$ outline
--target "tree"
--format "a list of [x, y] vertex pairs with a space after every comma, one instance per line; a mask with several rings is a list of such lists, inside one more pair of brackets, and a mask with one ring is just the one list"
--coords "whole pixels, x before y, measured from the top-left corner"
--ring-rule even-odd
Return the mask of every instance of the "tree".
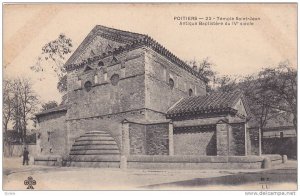
[[73, 47], [72, 42], [72, 40], [63, 34], [60, 34], [58, 38], [46, 44], [42, 47], [42, 51], [40, 56], [38, 58], [36, 63], [32, 66], [31, 67], [32, 70], [36, 72], [43, 72], [51, 70], [55, 73], [58, 78], [58, 80], [57, 89], [62, 93], [66, 92], [67, 88], [66, 82], [67, 80], [66, 71], [63, 65], [64, 65], [67, 56], [72, 52], [71, 48]]
[[229, 75], [223, 75], [221, 76], [216, 76], [214, 82], [214, 86], [213, 90], [221, 91], [223, 92], [227, 92], [234, 91], [238, 86], [238, 78], [227, 76]]
[[277, 67], [273, 68], [266, 68], [261, 71], [259, 75], [262, 81], [262, 90], [272, 93], [273, 99], [275, 99], [275, 102], [268, 102], [268, 106], [276, 110], [293, 114], [293, 125], [297, 131], [297, 71], [290, 65], [289, 61], [285, 61], [280, 63]]
[[55, 101], [50, 101], [48, 102], [43, 104], [42, 107], [42, 111], [48, 110], [52, 108], [54, 108], [58, 106], [58, 103]]
[[[6, 136], [7, 136], [8, 127], [8, 123], [12, 120], [13, 114], [13, 110], [14, 92], [14, 88], [13, 81], [9, 79], [3, 81], [3, 119], [3, 128], [5, 135]], [[4, 142], [8, 141], [7, 140], [7, 139], [8, 138], [4, 137]]]
[[3, 81], [3, 107], [2, 111], [3, 121], [3, 128], [4, 132], [3, 136], [3, 152], [5, 153], [5, 147], [7, 147], [6, 149], [8, 149], [8, 154], [11, 155], [12, 153], [12, 147], [8, 132], [8, 123], [11, 122], [11, 121], [13, 117], [13, 110], [14, 92], [14, 88], [13, 81], [9, 79]]
[[185, 62], [189, 65], [194, 69], [197, 69], [198, 73], [202, 76], [208, 80], [207, 90], [210, 91], [213, 87], [214, 89], [215, 77], [217, 72], [213, 71], [213, 67], [215, 64], [207, 57], [199, 61], [193, 60], [187, 61]]
[[267, 90], [263, 88], [264, 84], [263, 78], [258, 74], [254, 74], [247, 76], [241, 77], [221, 76], [216, 78], [216, 86], [215, 90], [225, 92], [231, 92], [237, 89], [243, 92], [247, 100], [251, 114], [252, 122], [256, 124], [261, 128], [265, 127], [268, 121], [277, 117], [280, 112], [270, 106], [270, 103], [275, 103], [279, 101], [272, 91]]
[[237, 84], [237, 88], [238, 88], [245, 93], [244, 94], [248, 102], [249, 107], [251, 111], [253, 120], [257, 123], [260, 128], [261, 128], [265, 127], [268, 121], [276, 117], [279, 113], [279, 112], [268, 105], [271, 103], [275, 103], [277, 100], [273, 93], [271, 91], [267, 91], [262, 88], [264, 82], [256, 73], [255, 75], [243, 77], [239, 83]]
[[39, 103], [38, 98], [36, 94], [33, 90], [32, 88], [32, 84], [30, 80], [25, 78], [19, 78], [14, 81], [14, 122], [15, 120], [14, 125], [16, 130], [20, 130], [21, 134], [22, 141], [25, 142], [25, 137], [26, 139], [28, 121], [31, 120], [37, 110], [37, 106]]

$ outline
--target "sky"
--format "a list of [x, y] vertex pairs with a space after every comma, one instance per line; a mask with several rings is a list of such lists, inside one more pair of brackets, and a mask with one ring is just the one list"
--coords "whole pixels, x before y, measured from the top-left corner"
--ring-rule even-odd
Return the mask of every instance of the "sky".
[[[73, 52], [96, 24], [119, 29], [149, 35], [173, 53], [183, 60], [200, 60], [207, 57], [215, 64], [214, 68], [218, 73], [226, 75], [248, 75], [259, 71], [262, 67], [273, 66], [284, 60], [289, 60], [293, 66], [297, 68], [297, 4], [291, 4], [35, 4], [13, 5], [5, 4], [3, 11], [3, 31], [4, 57], [3, 72], [4, 78], [11, 78], [24, 76], [32, 79], [34, 87], [43, 103], [52, 100], [61, 101], [61, 94], [56, 90], [57, 79], [56, 74], [49, 72], [41, 74], [33, 72], [29, 69], [36, 61], [44, 44], [57, 38], [59, 34], [63, 33], [73, 40]], [[250, 17], [261, 18], [257, 21], [254, 21], [254, 25], [244, 26], [238, 25], [220, 26], [179, 25], [179, 21], [173, 19], [179, 17], [191, 17], [204, 18], [208, 17], [215, 18], [220, 17], [225, 18]], [[44, 79], [40, 80], [42, 74]]]

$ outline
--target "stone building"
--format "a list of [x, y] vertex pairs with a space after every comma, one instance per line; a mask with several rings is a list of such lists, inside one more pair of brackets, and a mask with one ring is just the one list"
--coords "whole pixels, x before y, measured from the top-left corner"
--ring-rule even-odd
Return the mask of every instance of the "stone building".
[[242, 94], [237, 91], [229, 93], [218, 93], [206, 94], [206, 80], [195, 70], [189, 66], [149, 36], [105, 27], [97, 25], [87, 36], [66, 63], [65, 67], [67, 71], [67, 89], [66, 101], [58, 107], [36, 114], [40, 126], [39, 142], [40, 155], [57, 155], [70, 157], [76, 162], [110, 162], [119, 161], [121, 156], [127, 157], [133, 155], [193, 155], [202, 156], [247, 155], [251, 150], [247, 129], [247, 117], [249, 110]]

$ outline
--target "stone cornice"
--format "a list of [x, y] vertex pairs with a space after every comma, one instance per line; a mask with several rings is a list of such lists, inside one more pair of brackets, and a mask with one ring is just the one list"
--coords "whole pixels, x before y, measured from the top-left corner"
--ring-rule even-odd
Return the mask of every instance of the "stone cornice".
[[216, 116], [226, 114], [231, 114], [235, 115], [237, 112], [238, 111], [230, 107], [220, 108], [209, 108], [208, 106], [208, 108], [201, 110], [197, 110], [197, 108], [195, 108], [195, 111], [185, 111], [178, 113], [174, 113], [168, 114], [165, 116], [169, 119], [179, 119], [184, 118], [182, 119], [187, 119], [199, 116]]
[[[207, 79], [202, 76], [192, 68], [183, 61], [181, 60], [175, 55], [168, 50], [153, 39], [149, 36], [146, 35], [142, 38], [134, 41], [130, 43], [127, 43], [124, 47], [122, 46], [115, 48], [110, 51], [107, 52], [87, 59], [82, 61], [81, 63], [75, 64], [69, 64], [65, 65], [65, 70], [70, 71], [77, 70], [82, 68], [87, 64], [94, 63], [92, 62], [98, 61], [109, 56], [121, 54], [121, 53], [125, 52], [146, 46], [150, 48], [156, 52], [164, 56], [172, 62], [193, 75], [201, 79], [205, 82], [207, 82]], [[100, 36], [104, 37], [104, 38], [117, 41], [116, 39], [121, 39], [113, 36], [109, 36], [109, 34], [100, 34]]]
[[187, 133], [185, 134], [190, 133], [203, 132], [210, 131], [214, 131], [216, 127], [216, 124], [205, 124], [207, 125], [191, 126], [175, 127], [174, 128], [174, 134]]

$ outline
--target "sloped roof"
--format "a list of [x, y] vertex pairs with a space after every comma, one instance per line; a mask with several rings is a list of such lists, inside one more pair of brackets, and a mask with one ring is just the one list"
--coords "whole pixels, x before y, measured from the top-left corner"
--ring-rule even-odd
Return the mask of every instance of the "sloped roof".
[[[239, 99], [243, 100], [244, 105], [248, 105], [245, 102], [243, 94], [241, 91], [235, 90], [237, 91], [229, 92], [214, 92], [210, 94], [208, 94], [204, 96], [196, 96], [188, 97], [184, 98], [177, 103], [169, 109], [167, 113], [167, 117], [178, 116], [183, 116], [193, 114], [204, 114], [219, 113], [226, 112], [231, 113], [235, 113], [238, 111], [233, 108]], [[246, 111], [248, 111], [247, 106], [245, 106]]]
[[[208, 79], [201, 75], [196, 71], [168, 50], [153, 39], [147, 35], [124, 31], [103, 26], [97, 24], [93, 29], [74, 52], [65, 64], [65, 67], [67, 71], [81, 68], [85, 66], [85, 65], [104, 58], [108, 56], [114, 55], [137, 48], [142, 46], [146, 46], [152, 49], [158, 53], [164, 56], [172, 62], [197, 77], [201, 79], [206, 83]], [[111, 51], [91, 57], [77, 64], [73, 64], [76, 58], [80, 53], [86, 49], [95, 36], [99, 36], [115, 41], [126, 44], [125, 47], [121, 46], [117, 48], [112, 48]]]
[[36, 114], [37, 117], [44, 115], [46, 115], [52, 113], [67, 111], [67, 105], [61, 105], [59, 106], [58, 106], [54, 108], [49, 109]]

